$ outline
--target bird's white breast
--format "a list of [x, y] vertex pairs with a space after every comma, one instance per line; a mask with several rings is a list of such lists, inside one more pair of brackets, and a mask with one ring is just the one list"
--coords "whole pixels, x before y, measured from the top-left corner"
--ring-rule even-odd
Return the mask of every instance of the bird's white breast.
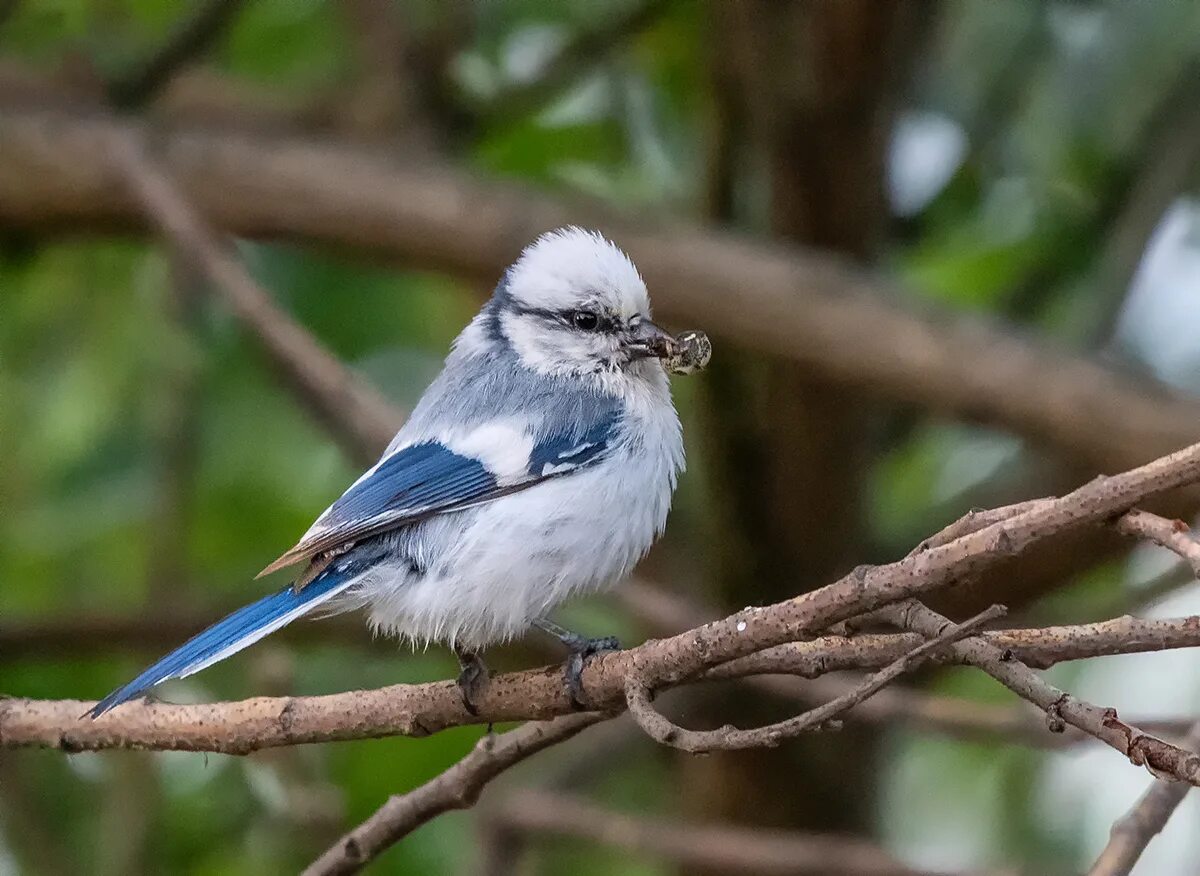
[[651, 374], [625, 395], [625, 412], [619, 438], [601, 460], [584, 468], [477, 507], [433, 518], [396, 535], [401, 551], [415, 558], [419, 573], [403, 562], [381, 566], [357, 589], [356, 600], [368, 604], [372, 626], [417, 642], [443, 641], [476, 649], [523, 634], [533, 619], [543, 616], [568, 597], [612, 585], [629, 573], [664, 528], [677, 475], [684, 465], [679, 421], [672, 405], [665, 375]]

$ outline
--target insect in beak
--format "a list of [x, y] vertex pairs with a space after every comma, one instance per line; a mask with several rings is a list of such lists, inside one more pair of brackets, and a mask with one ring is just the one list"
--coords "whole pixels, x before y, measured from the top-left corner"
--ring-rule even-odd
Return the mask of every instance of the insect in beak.
[[653, 357], [661, 360], [668, 372], [675, 374], [689, 374], [705, 369], [711, 357], [712, 346], [707, 336], [701, 331], [686, 331], [674, 337], [648, 320], [643, 319], [633, 329], [631, 339], [624, 344], [630, 360]]

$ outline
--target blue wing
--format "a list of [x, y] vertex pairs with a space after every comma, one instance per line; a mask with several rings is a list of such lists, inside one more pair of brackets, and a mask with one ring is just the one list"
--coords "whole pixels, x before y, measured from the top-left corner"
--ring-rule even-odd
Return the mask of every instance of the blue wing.
[[427, 441], [400, 448], [377, 464], [322, 514], [298, 544], [262, 571], [260, 576], [337, 549], [370, 536], [438, 514], [487, 501], [529, 487], [547, 478], [559, 476], [598, 459], [610, 445], [620, 415], [616, 407], [606, 410], [583, 430], [576, 423], [535, 440], [517, 470], [495, 471], [485, 461], [489, 449], [474, 441], [483, 458], [453, 451], [440, 442]]
[[581, 435], [563, 432], [546, 436], [534, 445], [530, 455], [528, 470], [529, 476], [541, 478], [570, 471], [598, 458], [609, 446], [618, 417], [615, 411], [610, 411]]

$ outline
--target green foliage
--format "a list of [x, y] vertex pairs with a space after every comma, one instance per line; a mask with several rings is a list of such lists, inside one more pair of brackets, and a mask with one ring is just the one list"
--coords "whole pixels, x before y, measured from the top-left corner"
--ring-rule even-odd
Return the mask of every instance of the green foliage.
[[[201, 620], [274, 586], [250, 578], [295, 539], [358, 472], [280, 382], [225, 306], [202, 290], [191, 307], [174, 301], [172, 264], [154, 241], [110, 237], [26, 239], [0, 230], [0, 624], [192, 608]], [[1196, 4], [1032, 4], [975, 0], [951, 6], [905, 107], [945, 114], [963, 127], [970, 141], [961, 168], [891, 243], [881, 270], [908, 287], [913, 298], [988, 317], [1011, 318], [1077, 344], [1073, 325], [1091, 305], [1085, 281], [1138, 172], [1142, 134], [1196, 43], [1200, 13]], [[729, 47], [700, 3], [663, 3], [654, 22], [610, 52], [576, 60], [571, 76], [530, 104], [489, 100], [533, 81], [563, 46], [637, 4], [492, 0], [470, 5], [475, 27], [454, 59], [452, 97], [472, 122], [452, 137], [456, 161], [482, 173], [609, 201], [631, 212], [693, 214], [705, 186], [712, 122], [712, 66]], [[388, 797], [430, 779], [469, 750], [482, 730], [468, 728], [417, 740], [393, 739], [264, 752], [245, 759], [193, 755], [4, 753], [0, 766], [0, 874], [38, 871], [3, 786], [18, 780], [28, 809], [75, 872], [114, 872], [117, 853], [144, 817], [148, 872], [222, 874], [293, 872]], [[896, 728], [879, 753], [878, 833], [889, 847], [917, 862], [976, 868], [999, 863], [1045, 874], [1078, 870], [1086, 850], [1081, 836], [1052, 835], [1038, 820], [1039, 778], [1050, 755], [998, 744], [953, 742]], [[295, 244], [242, 242], [239, 252], [279, 303], [322, 342], [404, 407], [413, 404], [486, 291], [411, 269]], [[976, 488], [1002, 481], [1027, 451], [1022, 442], [991, 430], [888, 411], [866, 477], [864, 543], [891, 559], [959, 513]], [[294, 103], [348, 88], [358, 73], [357, 41], [342, 4], [320, 0], [254, 0], [204, 60], [213, 71], [273, 89]], [[0, 27], [3, 56], [44, 71], [91, 69], [104, 78], [129, 72], [174, 29], [186, 5], [147, 0], [24, 0]], [[368, 642], [360, 645], [267, 645], [161, 692], [178, 701], [249, 696], [270, 690], [306, 694], [451, 677], [455, 662], [440, 650], [415, 654]], [[723, 497], [711, 482], [696, 382], [676, 385], [690, 454], [667, 539], [647, 565], [701, 595], [723, 536], [711, 522]], [[94, 698], [128, 677], [150, 656], [96, 640], [93, 652], [0, 654], [0, 693], [47, 698]], [[622, 812], [680, 814], [677, 762], [645, 743], [617, 757], [583, 792]], [[456, 813], [421, 829], [379, 860], [375, 873], [464, 872], [478, 861], [473, 821]], [[657, 874], [672, 868], [623, 852], [557, 840], [534, 843], [529, 872]], [[1077, 618], [1127, 585], [1125, 566], [1099, 565], [1034, 609], [1046, 616]], [[572, 604], [563, 620], [633, 642], [643, 633], [611, 602]], [[932, 690], [992, 704], [1012, 699], [977, 671], [939, 673]], [[757, 197], [764, 181], [747, 148], [738, 157], [739, 193]], [[446, 7], [430, 1], [395, 5], [434, 27]], [[180, 474], [182, 500], [172, 498], [170, 473]], [[738, 131], [747, 145], [762, 132]]]

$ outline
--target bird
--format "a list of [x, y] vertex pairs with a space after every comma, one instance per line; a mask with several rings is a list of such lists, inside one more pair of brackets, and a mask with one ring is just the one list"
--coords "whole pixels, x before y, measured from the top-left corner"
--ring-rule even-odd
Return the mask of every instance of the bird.
[[231, 656], [304, 615], [363, 610], [372, 630], [418, 646], [447, 644], [460, 661], [458, 682], [466, 708], [475, 713], [489, 676], [480, 654], [488, 647], [538, 629], [559, 639], [568, 651], [563, 681], [573, 701], [582, 706], [581, 669], [590, 656], [620, 647], [613, 637], [588, 638], [555, 624], [549, 615], [569, 597], [605, 589], [625, 578], [664, 531], [675, 488], [686, 463], [681, 429], [664, 364], [672, 337], [652, 321], [647, 286], [625, 251], [597, 232], [571, 226], [544, 233], [521, 251], [480, 310], [454, 341], [443, 366], [377, 462], [324, 511], [295, 544], [258, 575], [304, 564], [301, 573], [283, 589], [241, 608], [204, 630], [101, 700], [87, 714], [94, 719], [165, 681], [189, 676]]

